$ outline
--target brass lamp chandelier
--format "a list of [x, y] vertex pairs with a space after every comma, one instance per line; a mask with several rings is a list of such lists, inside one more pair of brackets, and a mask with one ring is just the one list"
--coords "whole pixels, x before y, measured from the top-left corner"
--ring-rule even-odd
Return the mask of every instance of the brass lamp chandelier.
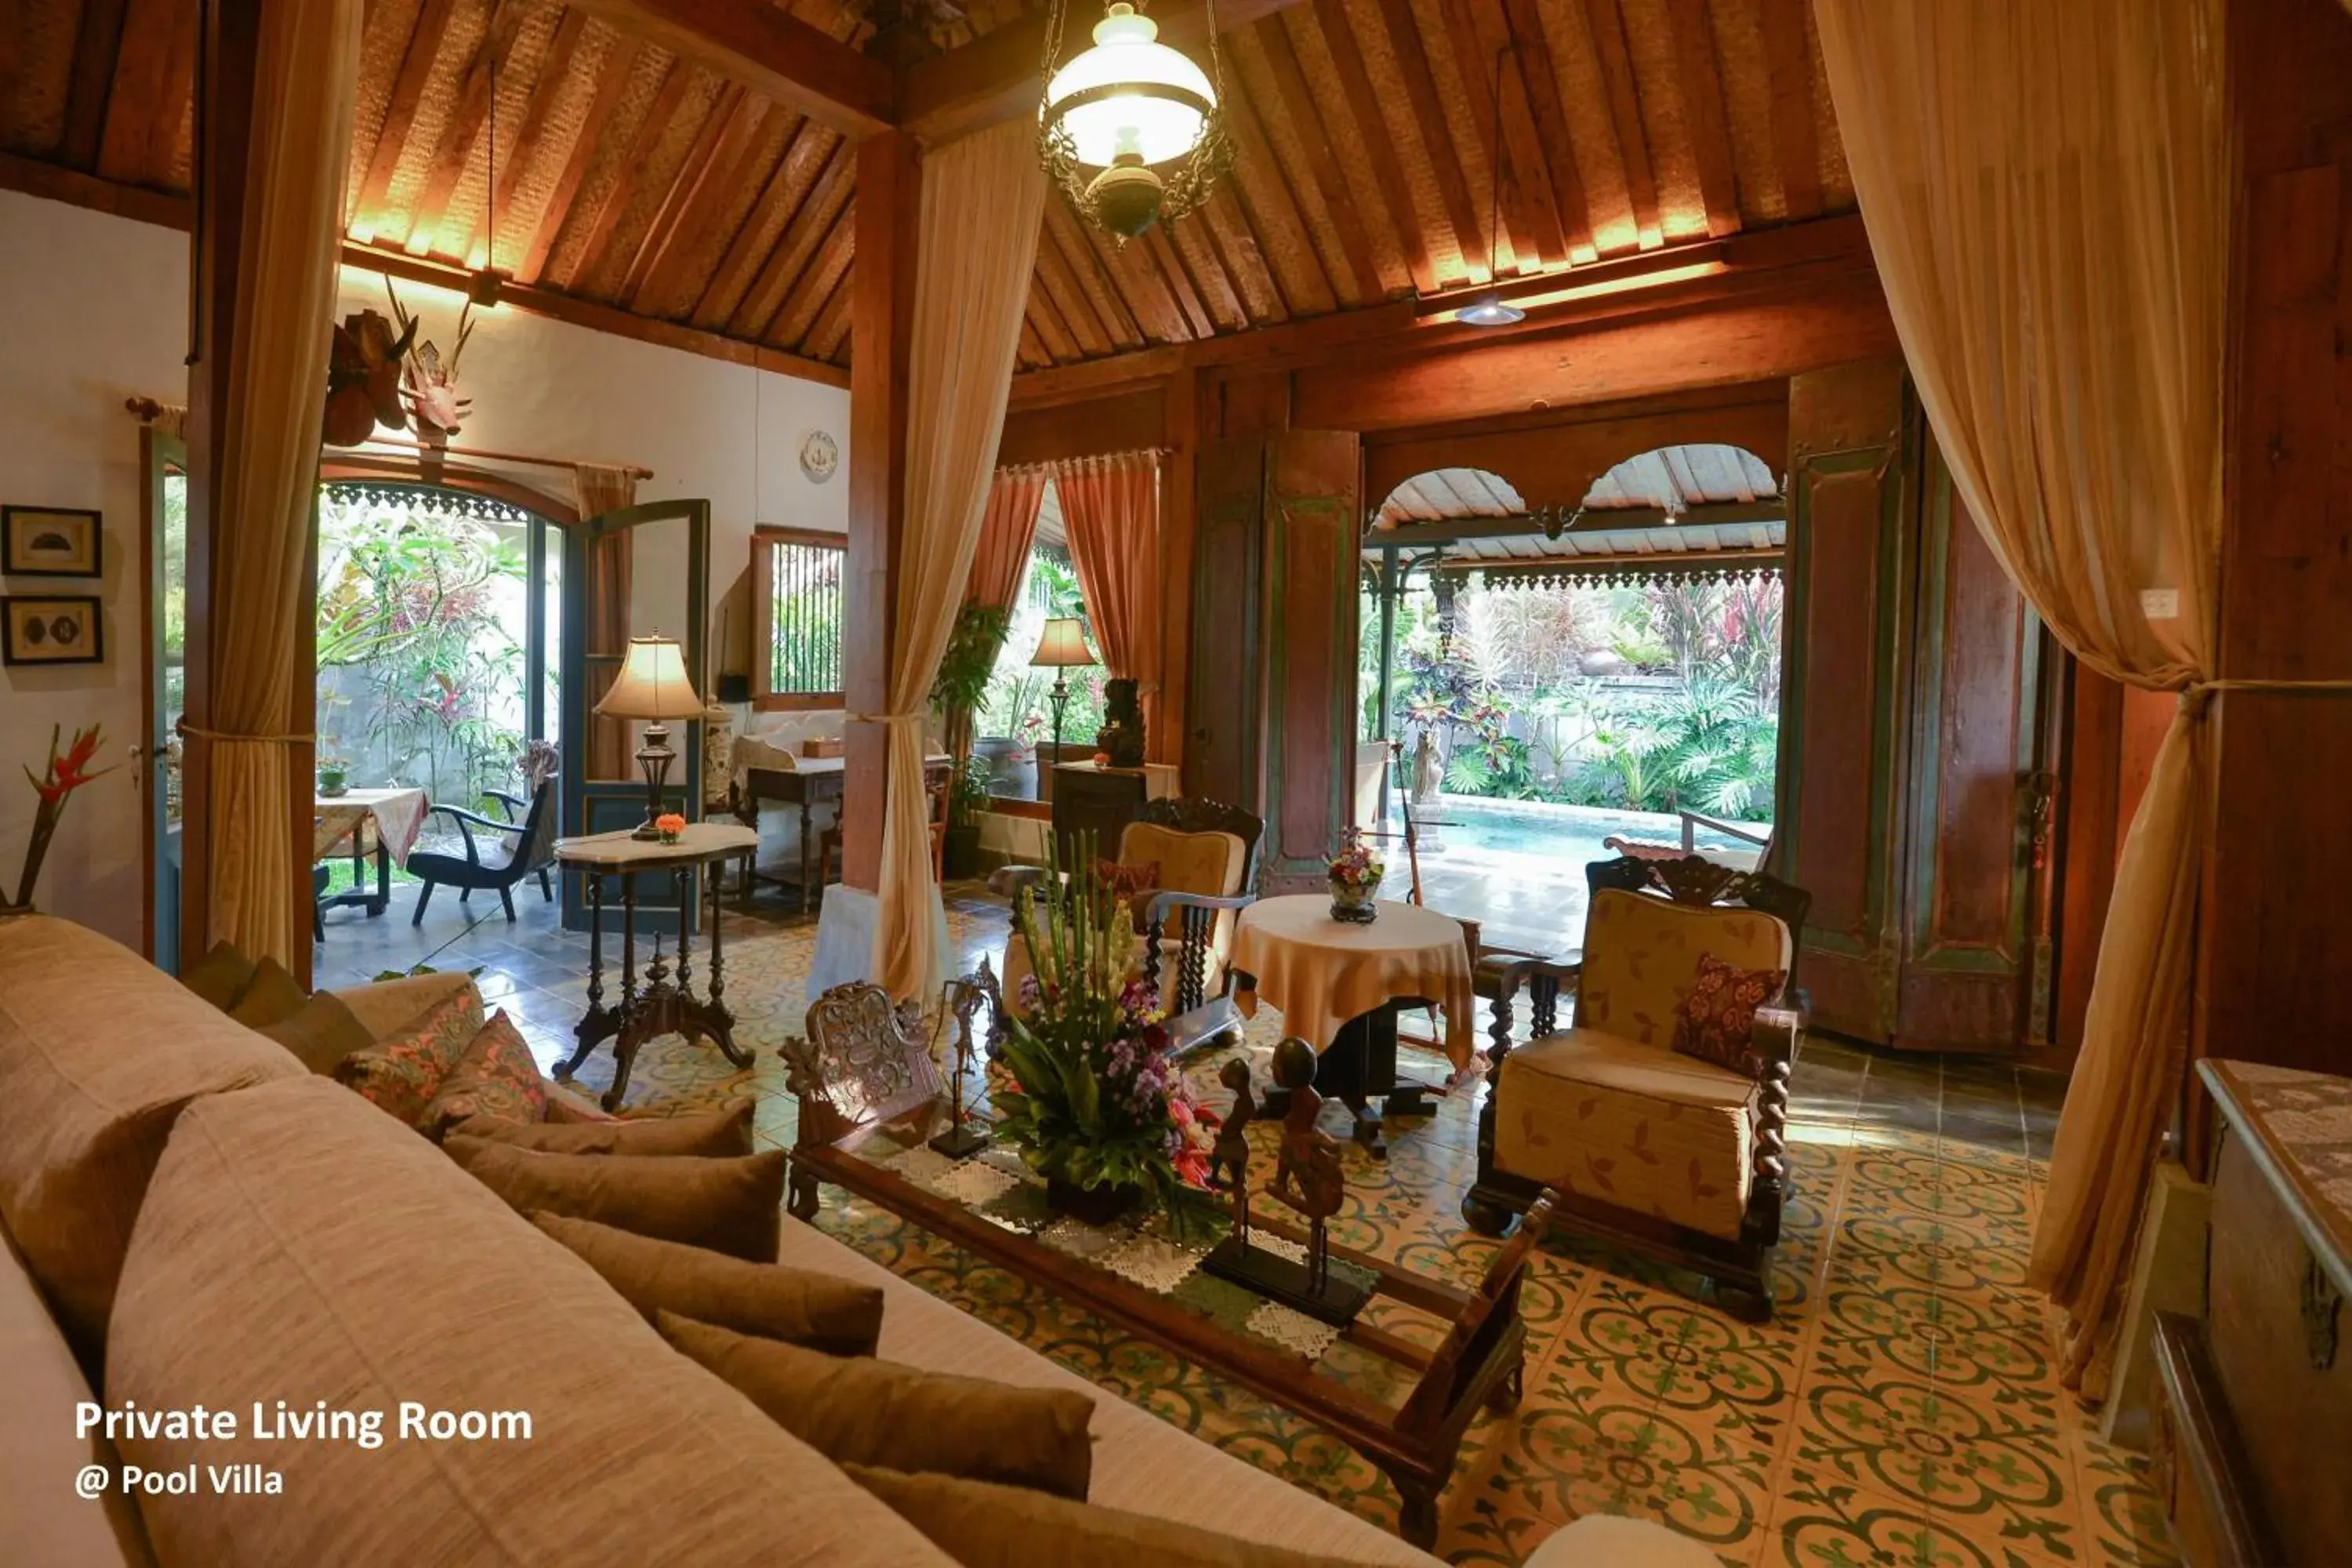
[[1093, 47], [1059, 64], [1066, 0], [1053, 0], [1044, 60], [1047, 84], [1040, 112], [1038, 149], [1041, 163], [1079, 216], [1125, 242], [1161, 221], [1174, 222], [1199, 207], [1233, 164], [1234, 150], [1223, 123], [1222, 68], [1213, 3], [1209, 6], [1209, 70], [1206, 74], [1184, 54], [1157, 40], [1158, 26], [1125, 0], [1114, 0], [1092, 31]]

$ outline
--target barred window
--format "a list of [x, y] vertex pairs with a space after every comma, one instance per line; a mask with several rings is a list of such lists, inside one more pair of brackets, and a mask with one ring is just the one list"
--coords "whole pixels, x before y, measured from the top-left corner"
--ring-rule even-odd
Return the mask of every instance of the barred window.
[[753, 531], [751, 564], [755, 624], [765, 657], [755, 658], [755, 703], [765, 709], [813, 709], [838, 707], [843, 703], [842, 627], [845, 550], [841, 534], [762, 527]]

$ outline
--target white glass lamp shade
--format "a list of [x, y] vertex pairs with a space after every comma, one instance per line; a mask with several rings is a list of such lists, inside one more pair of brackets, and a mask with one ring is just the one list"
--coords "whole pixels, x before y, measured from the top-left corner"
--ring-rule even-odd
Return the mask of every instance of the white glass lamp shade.
[[1067, 668], [1090, 667], [1098, 662], [1086, 643], [1082, 620], [1076, 617], [1055, 617], [1047, 620], [1043, 627], [1038, 647], [1031, 661], [1032, 667]]
[[657, 636], [630, 640], [624, 666], [603, 699], [596, 704], [595, 712], [607, 717], [656, 721], [701, 718], [706, 705], [691, 685], [677, 642]]
[[1059, 118], [1067, 132], [1079, 164], [1108, 168], [1122, 154], [1132, 154], [1145, 166], [1162, 163], [1189, 154], [1202, 138], [1208, 107], [1214, 107], [1215, 92], [1206, 75], [1185, 55], [1157, 41], [1157, 25], [1120, 0], [1093, 29], [1095, 47], [1078, 54], [1052, 77], [1041, 111], [1048, 125]]

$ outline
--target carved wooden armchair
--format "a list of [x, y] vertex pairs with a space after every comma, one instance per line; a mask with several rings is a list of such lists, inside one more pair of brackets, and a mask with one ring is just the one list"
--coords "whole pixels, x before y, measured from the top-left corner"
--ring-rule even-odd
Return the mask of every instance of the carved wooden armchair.
[[[1160, 866], [1159, 883], [1141, 907], [1146, 930], [1141, 973], [1160, 991], [1172, 1047], [1180, 1052], [1240, 1028], [1241, 1016], [1230, 999], [1232, 980], [1227, 963], [1239, 910], [1254, 900], [1264, 820], [1244, 810], [1192, 796], [1150, 801], [1122, 833], [1116, 860], [1126, 866]], [[1007, 947], [1003, 990], [1007, 1005], [1018, 1011], [1021, 984], [1032, 972], [1017, 927]], [[1009, 866], [992, 879], [992, 889], [1017, 902], [1020, 889], [1041, 883], [1047, 874], [1043, 867]]]
[[[1528, 959], [1510, 966], [1491, 1011], [1492, 1089], [1479, 1121], [1477, 1181], [1462, 1204], [1466, 1221], [1494, 1235], [1549, 1186], [1559, 1194], [1554, 1222], [1699, 1272], [1748, 1297], [1752, 1317], [1770, 1316], [1769, 1259], [1779, 1237], [1786, 1173], [1784, 1144], [1790, 1073], [1803, 1022], [1792, 966], [1811, 894], [1761, 873], [1741, 874], [1696, 857], [1664, 863], [1627, 857], [1587, 866], [1591, 899], [1582, 950], [1564, 963]], [[1747, 971], [1780, 970], [1792, 976], [1756, 1014], [1745, 1072], [1673, 1050], [1675, 1018], [1704, 952]], [[1533, 1040], [1514, 1047], [1512, 1001], [1524, 989], [1533, 1002]], [[1575, 996], [1571, 1026], [1558, 1027], [1562, 987]]]

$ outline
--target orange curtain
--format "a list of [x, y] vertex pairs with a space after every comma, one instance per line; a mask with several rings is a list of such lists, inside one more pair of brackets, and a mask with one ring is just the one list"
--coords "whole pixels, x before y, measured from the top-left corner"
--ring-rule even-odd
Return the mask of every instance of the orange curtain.
[[1050, 470], [1043, 466], [999, 469], [991, 487], [972, 567], [966, 586], [964, 601], [1007, 609], [1013, 607], [1034, 538]]
[[1148, 754], [1157, 759], [1170, 754], [1159, 725], [1162, 605], [1160, 567], [1159, 453], [1147, 450], [1077, 459], [1060, 467], [1054, 477], [1068, 543], [1085, 597], [1088, 620], [1109, 678], [1135, 679], [1145, 724]]
[[246, 186], [238, 300], [227, 338], [230, 392], [216, 416], [225, 430], [213, 514], [207, 726], [190, 730], [189, 768], [205, 775], [205, 935], [292, 967], [309, 947], [308, 863], [295, 863], [291, 826], [311, 816], [307, 781], [297, 782], [310, 746], [316, 689], [298, 678], [301, 640], [315, 635], [303, 617], [315, 518], [320, 439], [348, 158], [355, 108], [362, 23], [360, 0], [263, 5], [260, 16], [250, 144], [241, 175]]
[[[589, 727], [585, 777], [600, 781], [630, 778], [633, 754], [627, 721], [593, 714], [593, 710], [618, 674], [630, 634], [630, 605], [633, 584], [633, 542], [629, 531], [602, 535], [591, 542], [587, 556], [585, 660]], [[575, 467], [574, 480], [582, 521], [635, 504], [636, 479], [629, 468], [584, 464]]]

